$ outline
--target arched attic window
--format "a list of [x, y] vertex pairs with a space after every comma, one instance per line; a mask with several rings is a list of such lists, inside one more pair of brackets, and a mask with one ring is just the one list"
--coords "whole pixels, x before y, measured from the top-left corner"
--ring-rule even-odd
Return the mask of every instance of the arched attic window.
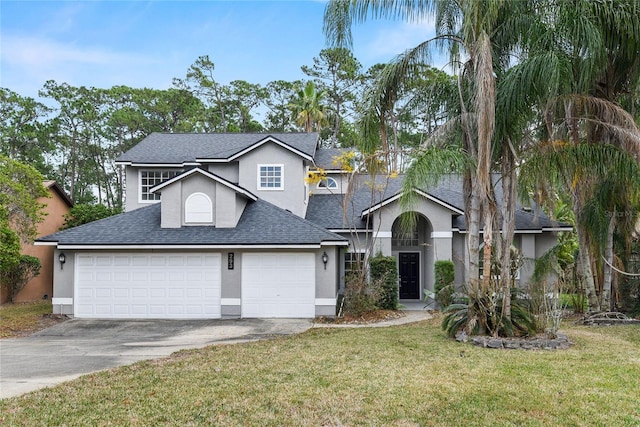
[[193, 193], [186, 199], [185, 206], [185, 223], [209, 223], [213, 222], [213, 209], [211, 199], [206, 195], [202, 193]]
[[327, 177], [318, 182], [317, 187], [319, 189], [336, 189], [338, 188], [338, 184], [336, 180], [331, 177]]

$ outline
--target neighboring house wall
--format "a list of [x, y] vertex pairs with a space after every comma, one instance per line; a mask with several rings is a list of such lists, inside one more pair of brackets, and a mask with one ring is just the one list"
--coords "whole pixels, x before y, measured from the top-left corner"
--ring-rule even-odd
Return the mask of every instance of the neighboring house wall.
[[[258, 197], [303, 218], [305, 217], [306, 207], [306, 192], [304, 184], [305, 172], [305, 166], [302, 158], [295, 154], [273, 143], [267, 143], [241, 156], [239, 168], [239, 186], [254, 194]], [[282, 188], [278, 189], [258, 189], [258, 165], [281, 165], [283, 169]]]
[[[15, 299], [16, 302], [23, 302], [43, 299], [45, 295], [51, 299], [53, 292], [53, 270], [56, 266], [57, 262], [57, 258], [53, 258], [54, 248], [50, 246], [38, 246], [22, 244], [22, 254], [33, 256], [39, 258], [42, 266], [39, 275], [26, 284], [24, 288], [19, 292]], [[59, 196], [59, 195], [50, 185], [48, 189], [50, 197], [38, 199], [40, 203], [46, 204], [44, 211], [46, 214], [43, 221], [38, 224], [38, 236], [44, 236], [58, 231], [64, 224], [64, 215], [68, 213], [70, 209], [69, 204]], [[4, 302], [6, 298], [3, 294], [1, 301]]]

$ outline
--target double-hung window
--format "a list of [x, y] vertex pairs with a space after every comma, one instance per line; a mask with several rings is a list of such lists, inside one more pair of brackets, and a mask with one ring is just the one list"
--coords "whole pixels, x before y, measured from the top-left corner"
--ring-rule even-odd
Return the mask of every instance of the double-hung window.
[[172, 169], [174, 170], [140, 170], [140, 202], [160, 201], [160, 194], [154, 193], [150, 193], [151, 188], [163, 182], [176, 176], [182, 172], [182, 170]]
[[359, 269], [363, 268], [365, 259], [365, 252], [345, 252], [344, 255], [344, 270], [345, 276], [349, 276], [351, 273], [355, 273]]
[[283, 189], [284, 174], [283, 173], [284, 168], [283, 165], [273, 164], [263, 164], [258, 166], [258, 190], [279, 190]]

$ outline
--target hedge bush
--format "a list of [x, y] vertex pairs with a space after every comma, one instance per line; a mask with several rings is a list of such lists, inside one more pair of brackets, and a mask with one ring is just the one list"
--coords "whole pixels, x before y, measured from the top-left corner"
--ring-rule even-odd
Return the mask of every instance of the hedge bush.
[[435, 283], [435, 288], [436, 300], [439, 304], [441, 309], [444, 309], [452, 303], [452, 298], [454, 291], [453, 283], [455, 276], [455, 270], [454, 263], [449, 260], [439, 260], [434, 263]]
[[395, 257], [391, 256], [386, 257], [379, 254], [370, 259], [370, 270], [373, 286], [379, 290], [377, 293], [377, 306], [382, 309], [396, 310], [398, 307], [398, 275], [396, 261]]

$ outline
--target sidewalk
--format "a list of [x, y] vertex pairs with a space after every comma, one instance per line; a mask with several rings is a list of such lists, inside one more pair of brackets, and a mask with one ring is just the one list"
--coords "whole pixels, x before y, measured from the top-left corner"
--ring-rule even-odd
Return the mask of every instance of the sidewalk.
[[401, 317], [374, 323], [356, 323], [342, 324], [320, 323], [314, 323], [312, 328], [346, 328], [369, 327], [385, 327], [394, 326], [417, 322], [430, 319], [434, 316], [425, 310], [405, 309], [407, 310], [402, 310], [405, 315]]

